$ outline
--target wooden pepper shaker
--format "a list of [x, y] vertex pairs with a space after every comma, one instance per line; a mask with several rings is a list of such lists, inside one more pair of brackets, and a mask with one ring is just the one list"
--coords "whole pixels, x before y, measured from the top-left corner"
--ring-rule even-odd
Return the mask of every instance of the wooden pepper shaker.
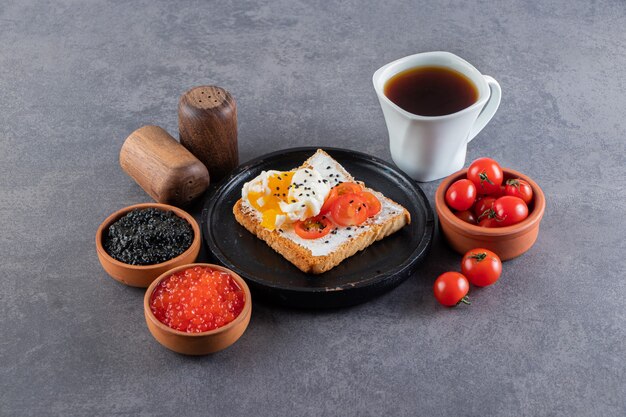
[[198, 158], [208, 169], [213, 181], [218, 181], [224, 177], [239, 164], [237, 137], [237, 115], [236, 102], [229, 92], [222, 88], [215, 86], [201, 86], [190, 89], [180, 97], [178, 109], [180, 142]]
[[209, 184], [209, 173], [204, 165], [184, 147], [163, 129], [157, 126], [148, 125], [142, 127], [131, 133], [125, 141], [121, 149], [119, 158], [122, 169], [138, 183], [156, 202], [180, 206], [189, 203], [204, 192]]

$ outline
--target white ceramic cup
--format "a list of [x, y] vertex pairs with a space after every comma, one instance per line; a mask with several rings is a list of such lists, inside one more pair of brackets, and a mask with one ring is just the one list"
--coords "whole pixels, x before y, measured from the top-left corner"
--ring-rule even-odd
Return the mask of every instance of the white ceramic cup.
[[[390, 149], [393, 160], [397, 166], [414, 179], [421, 182], [431, 181], [445, 177], [461, 169], [464, 165], [468, 143], [483, 129], [493, 116], [498, 108], [501, 100], [501, 89], [497, 81], [491, 77], [483, 75], [474, 67], [466, 61], [452, 53], [439, 51], [416, 54], [399, 59], [379, 68], [373, 75], [373, 82], [384, 116], [389, 133]], [[423, 66], [438, 66], [445, 67], [458, 71], [471, 80], [478, 90], [478, 99], [474, 104], [455, 113], [439, 116], [421, 116], [408, 112], [392, 102], [384, 93], [384, 85], [391, 77], [405, 70]]]

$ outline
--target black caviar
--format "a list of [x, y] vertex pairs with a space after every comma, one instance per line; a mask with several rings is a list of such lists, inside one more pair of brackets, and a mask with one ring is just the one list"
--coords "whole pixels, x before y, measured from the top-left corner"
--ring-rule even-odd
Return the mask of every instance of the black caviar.
[[164, 262], [181, 254], [190, 247], [193, 240], [194, 234], [192, 226], [184, 219], [172, 212], [154, 208], [134, 209], [111, 225], [103, 236], [103, 247], [110, 256], [121, 262], [132, 265], [151, 265]]

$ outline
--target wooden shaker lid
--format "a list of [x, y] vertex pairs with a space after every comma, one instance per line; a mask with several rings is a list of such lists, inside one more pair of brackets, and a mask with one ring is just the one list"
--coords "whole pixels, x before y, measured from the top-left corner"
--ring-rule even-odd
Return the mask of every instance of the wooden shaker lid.
[[239, 164], [237, 136], [237, 109], [235, 100], [227, 90], [216, 86], [199, 86], [191, 89], [180, 97], [178, 110], [180, 142], [206, 166], [211, 176], [212, 180], [217, 181], [223, 178]]

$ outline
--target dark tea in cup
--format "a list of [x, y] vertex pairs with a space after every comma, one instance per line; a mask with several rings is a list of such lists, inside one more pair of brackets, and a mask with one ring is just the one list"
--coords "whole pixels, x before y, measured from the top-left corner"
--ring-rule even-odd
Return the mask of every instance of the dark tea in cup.
[[453, 69], [441, 66], [421, 66], [402, 71], [390, 78], [384, 85], [384, 94], [395, 104], [406, 111], [416, 115], [425, 116], [440, 116], [455, 113], [472, 105], [478, 100], [478, 90], [471, 80], [463, 74]]

